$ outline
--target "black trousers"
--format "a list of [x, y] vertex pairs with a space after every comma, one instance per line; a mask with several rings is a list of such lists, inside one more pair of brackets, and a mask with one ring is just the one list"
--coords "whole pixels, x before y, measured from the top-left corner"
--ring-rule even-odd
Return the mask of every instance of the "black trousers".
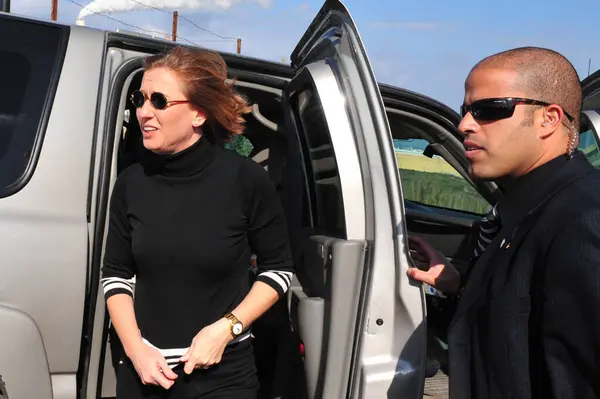
[[117, 366], [117, 399], [256, 399], [259, 386], [257, 378], [252, 346], [249, 339], [240, 343], [227, 348], [223, 356], [221, 363], [206, 370], [196, 370], [189, 375], [184, 374], [182, 364], [172, 370], [179, 375], [174, 385], [169, 390], [153, 385], [143, 385], [131, 362], [125, 357]]

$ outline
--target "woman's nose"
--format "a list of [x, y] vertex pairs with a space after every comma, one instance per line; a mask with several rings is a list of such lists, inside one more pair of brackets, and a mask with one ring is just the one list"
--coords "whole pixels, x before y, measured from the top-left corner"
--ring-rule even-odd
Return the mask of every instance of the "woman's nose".
[[137, 108], [136, 112], [138, 119], [141, 118], [149, 118], [153, 116], [153, 111], [154, 111], [151, 105], [149, 100], [146, 100], [142, 106], [143, 107]]

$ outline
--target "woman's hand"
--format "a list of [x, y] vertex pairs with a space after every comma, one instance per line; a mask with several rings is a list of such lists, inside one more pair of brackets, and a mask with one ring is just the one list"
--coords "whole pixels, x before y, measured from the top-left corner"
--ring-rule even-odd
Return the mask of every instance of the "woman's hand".
[[195, 336], [189, 349], [179, 360], [185, 363], [184, 370], [186, 374], [190, 374], [195, 368], [207, 368], [220, 362], [224, 351], [227, 345], [233, 338], [231, 334], [231, 325], [229, 321], [224, 318], [210, 325], [205, 327]]
[[132, 362], [136, 371], [144, 385], [150, 384], [153, 385], [159, 385], [168, 390], [174, 383], [178, 375], [171, 370], [165, 359], [158, 350], [152, 348], [141, 342], [132, 353], [128, 356]]
[[444, 255], [435, 249], [423, 239], [413, 236], [409, 236], [409, 248], [416, 253], [411, 255], [415, 261], [428, 264], [428, 270], [421, 270], [415, 267], [409, 269], [407, 273], [411, 278], [427, 284], [447, 294], [453, 294], [457, 292], [460, 286], [460, 274], [447, 260]]

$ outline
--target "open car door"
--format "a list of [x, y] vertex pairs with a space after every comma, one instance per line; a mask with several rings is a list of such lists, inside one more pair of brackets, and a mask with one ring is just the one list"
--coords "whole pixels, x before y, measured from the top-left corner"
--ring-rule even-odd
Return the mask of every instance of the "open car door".
[[585, 154], [587, 158], [596, 168], [600, 168], [600, 76], [600, 70], [585, 78], [582, 82], [583, 98], [583, 108], [581, 124], [579, 149]]
[[304, 346], [304, 368], [309, 398], [375, 398], [392, 397], [417, 398], [421, 395], [426, 346], [425, 339], [423, 294], [405, 275], [408, 264], [401, 192], [390, 131], [380, 92], [356, 27], [344, 5], [337, 0], [328, 0], [323, 6], [290, 57], [297, 74], [285, 87], [282, 103], [284, 109], [289, 152], [281, 193], [287, 215], [296, 269], [297, 280], [290, 290], [290, 304], [292, 324]]

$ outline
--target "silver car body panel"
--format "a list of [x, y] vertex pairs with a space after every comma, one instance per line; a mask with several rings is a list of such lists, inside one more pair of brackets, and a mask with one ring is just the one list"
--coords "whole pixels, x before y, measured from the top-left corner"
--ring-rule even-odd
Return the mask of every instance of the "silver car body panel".
[[[54, 399], [74, 397], [76, 390], [76, 373], [78, 369], [88, 262], [88, 236], [86, 212], [88, 193], [90, 158], [96, 115], [96, 103], [105, 35], [97, 31], [72, 29], [62, 71], [37, 164], [29, 183], [19, 192], [0, 201], [0, 251], [3, 255], [1, 270], [3, 284], [0, 288], [0, 307], [8, 310], [0, 314], [3, 337], [12, 336], [14, 341], [4, 341], [6, 345], [31, 353], [31, 357], [0, 355], [0, 369], [11, 397], [34, 398], [38, 399], [51, 398], [50, 389], [40, 389], [50, 377]], [[20, 368], [21, 359], [26, 359]]]

